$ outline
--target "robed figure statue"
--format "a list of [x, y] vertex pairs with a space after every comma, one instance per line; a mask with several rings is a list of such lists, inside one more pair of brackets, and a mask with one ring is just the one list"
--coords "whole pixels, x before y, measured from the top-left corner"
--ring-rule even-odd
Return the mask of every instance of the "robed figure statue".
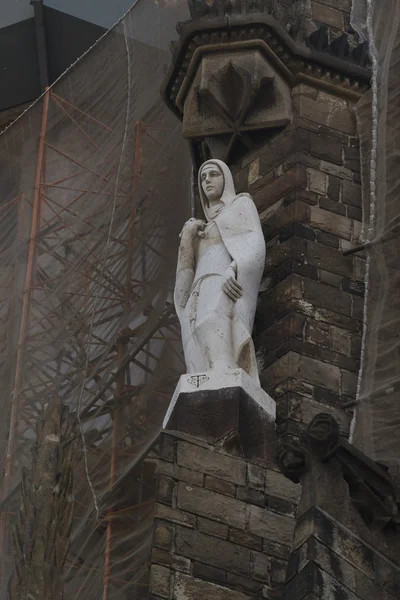
[[188, 373], [202, 373], [218, 369], [225, 373], [231, 369], [241, 368], [259, 383], [255, 352], [251, 336], [259, 288], [265, 261], [265, 243], [257, 210], [250, 195], [246, 193], [236, 194], [232, 175], [227, 165], [219, 160], [213, 159], [204, 163], [199, 170], [198, 181], [204, 220], [191, 219], [183, 226], [179, 251], [175, 290], [175, 306], [181, 325], [184, 353]]

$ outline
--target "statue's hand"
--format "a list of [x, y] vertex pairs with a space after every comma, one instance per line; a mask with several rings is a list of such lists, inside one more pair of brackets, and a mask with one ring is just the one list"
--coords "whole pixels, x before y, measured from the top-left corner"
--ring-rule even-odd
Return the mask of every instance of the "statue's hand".
[[227, 296], [235, 302], [243, 295], [243, 290], [241, 286], [236, 279], [234, 270], [230, 265], [223, 275], [223, 282], [222, 287], [223, 291], [227, 294]]
[[180, 238], [186, 237], [192, 240], [196, 237], [196, 235], [200, 237], [204, 237], [204, 229], [206, 225], [204, 221], [193, 218], [190, 218], [185, 224], [180, 235]]

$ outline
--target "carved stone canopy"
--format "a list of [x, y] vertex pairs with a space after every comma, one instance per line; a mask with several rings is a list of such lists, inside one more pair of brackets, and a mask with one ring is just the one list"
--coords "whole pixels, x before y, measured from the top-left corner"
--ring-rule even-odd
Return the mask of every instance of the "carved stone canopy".
[[337, 48], [326, 44], [322, 35], [314, 36], [308, 47], [297, 43], [272, 17], [261, 10], [256, 3], [244, 3], [246, 10], [241, 12], [237, 9], [223, 12], [223, 2], [210, 3], [212, 15], [202, 16], [208, 3], [200, 2], [199, 12], [191, 11], [196, 18], [177, 27], [181, 39], [174, 49], [173, 65], [165, 81], [162, 92], [166, 103], [183, 122], [183, 135], [190, 140], [196, 167], [209, 158], [219, 158], [229, 163], [242, 154], [264, 143], [269, 132], [287, 125], [291, 119], [290, 90], [294, 84], [303, 81], [311, 85], [333, 91], [357, 100], [368, 87], [370, 74], [364, 60], [357, 62], [342, 39]]
[[204, 138], [211, 152], [212, 158], [218, 158], [226, 162], [231, 158], [232, 154], [238, 146], [245, 150], [254, 150], [257, 146], [257, 140], [254, 133], [287, 125], [291, 119], [291, 110], [290, 89], [282, 74], [271, 66], [262, 43], [258, 45], [253, 44], [245, 45], [238, 44], [236, 48], [231, 48], [229, 52], [206, 53], [199, 58], [196, 74], [189, 88], [184, 103], [182, 97], [186, 91], [182, 89], [177, 104], [183, 109], [183, 135], [188, 138]]

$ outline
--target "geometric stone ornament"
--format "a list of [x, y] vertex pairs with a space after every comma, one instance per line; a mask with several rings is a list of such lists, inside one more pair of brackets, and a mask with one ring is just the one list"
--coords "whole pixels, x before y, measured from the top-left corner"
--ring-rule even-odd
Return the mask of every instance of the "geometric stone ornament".
[[179, 42], [175, 43], [172, 64], [162, 88], [163, 98], [169, 108], [183, 121], [184, 135], [189, 139], [195, 167], [210, 158], [220, 158], [229, 164], [253, 148], [265, 144], [267, 132], [286, 125], [291, 120], [290, 101], [290, 88], [300, 82], [357, 100], [369, 87], [370, 71], [365, 58], [365, 44], [357, 48], [357, 56], [347, 48], [345, 36], [327, 46], [320, 34], [309, 40], [309, 47], [295, 41], [285, 29], [270, 15], [264, 2], [244, 2], [202, 1], [192, 4], [192, 20], [178, 25]]
[[264, 459], [275, 445], [275, 434], [274, 427], [276, 410], [275, 403], [254, 381], [243, 369], [234, 369], [227, 371], [210, 371], [203, 373], [181, 375], [163, 423], [163, 429], [174, 430], [202, 440], [211, 445], [234, 443], [240, 447], [241, 451], [246, 458], [259, 458]]
[[254, 150], [258, 145], [252, 133], [284, 126], [290, 123], [292, 115], [291, 107], [290, 88], [280, 73], [272, 67], [261, 46], [240, 50], [207, 54], [201, 58], [196, 74], [187, 93], [183, 109], [183, 136], [189, 138], [206, 138], [213, 157], [228, 162], [238, 143], [246, 150]]

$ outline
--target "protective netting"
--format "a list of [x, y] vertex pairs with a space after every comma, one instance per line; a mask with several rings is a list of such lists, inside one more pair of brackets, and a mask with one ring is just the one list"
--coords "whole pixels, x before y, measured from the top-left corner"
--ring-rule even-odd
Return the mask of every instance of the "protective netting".
[[400, 60], [400, 0], [353, 0], [353, 25], [369, 43], [373, 66], [372, 89], [357, 105], [357, 114], [361, 145], [364, 220], [363, 241], [367, 247], [361, 254], [367, 256], [366, 301], [364, 320], [363, 346], [358, 396], [360, 402], [353, 420], [354, 442], [373, 458], [394, 467], [400, 465], [400, 423], [399, 414], [400, 372], [400, 202], [399, 160], [400, 148], [400, 113], [399, 90]]
[[166, 41], [176, 38], [175, 24], [188, 18], [186, 1], [180, 0], [168, 5], [156, 0], [139, 0], [125, 17], [0, 137], [0, 379], [2, 383], [0, 432], [1, 480], [0, 512], [1, 600], [7, 599], [7, 583], [13, 567], [10, 534], [19, 504], [20, 467], [30, 466], [37, 422], [50, 398], [59, 395], [78, 423], [74, 457], [74, 519], [65, 577], [65, 599], [142, 599], [148, 595], [148, 568], [154, 497], [154, 468], [147, 451], [156, 438], [177, 378], [184, 371], [179, 329], [171, 302], [179, 231], [190, 212], [190, 157], [177, 120], [161, 103], [159, 90], [170, 55]]

